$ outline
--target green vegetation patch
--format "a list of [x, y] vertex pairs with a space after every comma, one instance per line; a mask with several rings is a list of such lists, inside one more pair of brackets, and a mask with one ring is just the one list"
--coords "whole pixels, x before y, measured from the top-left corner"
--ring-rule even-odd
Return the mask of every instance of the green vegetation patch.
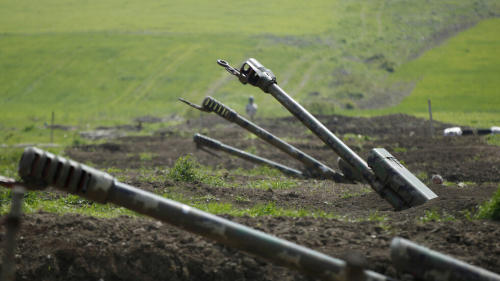
[[490, 200], [482, 204], [479, 209], [477, 216], [478, 219], [485, 219], [500, 220], [500, 188], [492, 197]]
[[248, 182], [245, 186], [249, 188], [271, 189], [285, 189], [294, 188], [298, 186], [299, 181], [290, 179], [276, 178], [278, 179], [271, 179], [263, 180]]

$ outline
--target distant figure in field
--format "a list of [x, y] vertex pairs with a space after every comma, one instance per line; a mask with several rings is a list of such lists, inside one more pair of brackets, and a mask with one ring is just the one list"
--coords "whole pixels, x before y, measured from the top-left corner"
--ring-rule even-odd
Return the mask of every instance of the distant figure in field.
[[257, 111], [258, 107], [256, 103], [254, 103], [254, 99], [253, 96], [250, 96], [249, 98], [249, 102], [246, 106], [246, 113], [250, 118], [252, 122], [254, 121], [254, 117]]

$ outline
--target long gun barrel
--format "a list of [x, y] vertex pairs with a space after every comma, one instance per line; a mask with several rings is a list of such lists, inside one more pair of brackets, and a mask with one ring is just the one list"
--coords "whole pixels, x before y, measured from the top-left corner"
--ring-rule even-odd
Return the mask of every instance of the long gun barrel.
[[202, 107], [182, 99], [178, 99], [195, 108], [204, 112], [214, 112], [218, 115], [231, 122], [236, 124], [254, 134], [263, 140], [304, 164], [307, 168], [307, 170], [311, 175], [318, 174], [324, 177], [324, 178], [332, 180], [336, 182], [350, 182], [342, 174], [335, 171], [303, 152], [291, 145], [287, 143], [241, 116], [235, 111], [226, 106], [220, 102], [209, 96], [208, 96], [202, 101]]
[[391, 253], [391, 258], [396, 269], [404, 273], [410, 273], [418, 280], [462, 281], [467, 281], [471, 280], [480, 281], [500, 281], [500, 276], [484, 269], [470, 265], [464, 262], [451, 257], [429, 249], [402, 238], [397, 237], [392, 240], [390, 247]]
[[277, 83], [275, 75], [254, 59], [249, 59], [243, 63], [239, 71], [233, 68], [225, 61], [219, 59], [218, 64], [224, 67], [229, 72], [238, 77], [241, 83], [258, 87], [263, 91], [270, 94], [336, 153], [350, 167], [358, 171], [363, 177], [380, 196], [391, 204], [396, 210], [400, 210], [423, 204], [429, 200], [438, 196], [433, 192], [412, 174], [387, 151], [381, 148], [373, 149], [369, 152], [368, 164], [364, 161], [311, 114], [279, 87]]
[[[142, 190], [120, 182], [108, 174], [79, 163], [63, 158], [36, 148], [26, 148], [22, 156], [18, 169], [24, 185], [29, 189], [38, 189], [50, 186], [83, 197], [101, 204], [112, 203], [165, 222], [177, 227], [268, 260], [276, 264], [283, 266], [305, 273], [322, 280], [332, 280], [339, 281], [347, 280], [346, 262], [253, 229], [205, 212], [189, 206]], [[372, 271], [364, 270], [365, 278], [355, 280], [378, 281], [394, 280]]]
[[277, 169], [283, 173], [287, 175], [298, 177], [307, 177], [307, 174], [302, 173], [302, 172], [269, 160], [246, 152], [224, 144], [219, 141], [207, 137], [199, 134], [194, 134], [193, 141], [199, 146], [204, 146], [209, 147], [215, 150], [222, 151], [227, 153], [257, 164], [263, 165], [267, 165]]

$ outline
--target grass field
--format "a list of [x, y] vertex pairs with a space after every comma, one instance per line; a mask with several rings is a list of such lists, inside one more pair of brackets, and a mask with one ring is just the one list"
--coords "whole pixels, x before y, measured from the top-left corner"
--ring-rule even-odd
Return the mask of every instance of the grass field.
[[423, 117], [428, 117], [427, 100], [431, 99], [435, 119], [446, 122], [467, 125], [474, 127], [488, 127], [500, 124], [500, 53], [497, 48], [500, 44], [500, 18], [487, 20], [451, 39], [444, 44], [427, 52], [417, 60], [402, 65], [388, 80], [393, 81], [415, 81], [416, 85], [411, 95], [404, 99], [401, 104], [395, 107], [378, 111], [372, 111], [359, 114], [384, 114], [402, 112]]
[[[472, 23], [499, 13], [500, 5], [496, 0], [482, 0], [472, 3], [466, 0], [444, 1], [310, 1], [238, 2], [228, 1], [207, 2], [199, 1], [69, 1], [53, 0], [16, 2], [0, 0], [0, 139], [0, 143], [30, 142], [48, 138], [48, 130], [43, 128], [43, 123], [50, 123], [50, 113], [56, 111], [56, 123], [77, 125], [80, 129], [102, 125], [130, 123], [134, 117], [145, 115], [164, 116], [174, 114], [193, 116], [199, 114], [177, 101], [178, 96], [199, 103], [205, 95], [211, 95], [240, 112], [250, 94], [255, 96], [262, 116], [282, 116], [290, 114], [270, 96], [240, 84], [214, 62], [224, 58], [236, 67], [247, 58], [255, 57], [277, 75], [279, 84], [292, 96], [306, 105], [324, 104], [326, 114], [333, 106], [338, 113], [349, 103], [356, 106], [402, 84], [400, 92], [420, 78], [413, 96], [391, 110], [350, 114], [379, 114], [400, 111], [421, 115], [425, 112], [412, 99], [426, 100], [425, 93], [443, 78], [435, 75], [440, 69], [434, 69], [432, 82], [429, 75], [422, 79], [417, 65], [430, 55], [410, 63], [405, 63], [437, 42], [432, 34], [452, 34]], [[436, 119], [455, 118], [456, 114], [440, 104], [438, 95], [434, 94]], [[478, 43], [492, 37], [487, 28], [499, 29], [495, 22], [485, 25], [474, 42]], [[479, 123], [493, 113], [489, 107], [477, 109]], [[56, 132], [56, 142], [67, 142], [63, 132]], [[469, 104], [469, 99], [455, 99], [455, 104]], [[485, 96], [481, 106], [495, 102]], [[470, 55], [475, 54], [478, 47], [470, 47]], [[468, 84], [468, 89], [481, 90], [473, 84]], [[385, 106], [394, 105], [380, 98]], [[465, 73], [474, 69], [461, 68]], [[445, 93], [438, 88], [434, 93]], [[479, 86], [492, 86], [481, 82]]]

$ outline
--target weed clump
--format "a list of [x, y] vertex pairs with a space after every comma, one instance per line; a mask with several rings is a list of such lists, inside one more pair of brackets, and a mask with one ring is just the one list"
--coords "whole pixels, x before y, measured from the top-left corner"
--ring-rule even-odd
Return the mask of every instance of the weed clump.
[[180, 157], [176, 162], [173, 168], [169, 171], [168, 176], [172, 181], [177, 182], [181, 181], [184, 182], [192, 182], [198, 179], [199, 175], [195, 169], [199, 166], [199, 163], [192, 159], [191, 160], [191, 155], [187, 155], [184, 157]]
[[490, 200], [482, 204], [479, 209], [477, 216], [478, 219], [485, 219], [500, 220], [500, 188], [492, 197]]

